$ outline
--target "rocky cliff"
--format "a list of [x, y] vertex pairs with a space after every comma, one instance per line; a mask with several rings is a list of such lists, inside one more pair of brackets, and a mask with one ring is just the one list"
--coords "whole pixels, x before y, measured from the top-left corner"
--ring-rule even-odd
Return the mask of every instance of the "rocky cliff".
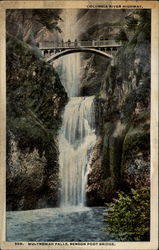
[[[114, 56], [115, 60], [115, 65], [111, 64], [109, 60], [100, 59], [100, 56], [88, 55], [84, 57], [82, 81], [82, 91], [84, 95], [96, 95], [96, 99], [97, 131], [98, 139], [94, 149], [90, 173], [88, 177], [87, 196], [88, 205], [93, 205], [102, 204], [106, 201], [110, 201], [115, 194], [117, 190], [124, 190], [129, 191], [130, 188], [139, 188], [143, 186], [149, 186], [150, 182], [149, 176], [150, 172], [150, 12], [145, 9], [140, 11], [133, 11], [126, 13], [122, 27], [113, 33], [113, 29], [110, 38], [113, 34], [115, 40], [122, 42], [122, 46]], [[92, 27], [87, 34], [89, 38], [93, 37], [97, 38], [99, 33], [104, 34], [104, 25], [97, 31], [96, 26]]]
[[6, 12], [6, 20], [7, 32], [11, 34], [17, 38], [18, 39], [28, 44], [36, 49], [38, 42], [40, 42], [44, 40], [58, 40], [61, 32], [60, 25], [59, 25], [62, 20], [60, 17], [62, 10], [58, 9], [17, 9], [13, 10], [9, 9]]
[[[25, 17], [23, 22], [18, 23], [18, 29], [11, 29], [10, 23], [14, 21], [15, 25], [17, 17], [21, 19], [26, 14], [16, 10], [6, 14], [11, 15], [7, 20], [7, 66], [7, 209], [12, 210], [31, 209], [57, 205], [59, 184], [58, 172], [58, 156], [57, 133], [61, 123], [61, 112], [67, 100], [67, 96], [58, 76], [53, 67], [42, 60], [39, 52], [35, 45], [35, 33], [33, 32], [37, 27], [34, 22], [42, 28], [41, 22], [36, 20], [44, 17], [38, 13], [34, 13], [35, 17], [33, 22], [33, 16], [27, 16], [28, 20]], [[29, 22], [29, 18], [31, 18], [32, 27], [27, 29]], [[29, 35], [26, 40], [26, 33]], [[46, 29], [46, 24], [42, 26]], [[48, 15], [47, 10], [44, 14]], [[32, 37], [31, 43], [29, 37]]]

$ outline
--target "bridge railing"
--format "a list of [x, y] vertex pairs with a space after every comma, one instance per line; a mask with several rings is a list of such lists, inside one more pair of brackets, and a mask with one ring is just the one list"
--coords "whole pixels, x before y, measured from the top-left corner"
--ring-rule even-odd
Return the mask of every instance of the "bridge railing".
[[51, 49], [64, 48], [68, 48], [85, 47], [93, 47], [116, 46], [120, 46], [121, 44], [116, 42], [113, 40], [98, 40], [84, 41], [80, 41], [74, 40], [76, 41], [67, 41], [63, 42], [63, 41], [58, 42], [50, 41], [46, 41], [39, 43], [39, 48], [42, 49]]

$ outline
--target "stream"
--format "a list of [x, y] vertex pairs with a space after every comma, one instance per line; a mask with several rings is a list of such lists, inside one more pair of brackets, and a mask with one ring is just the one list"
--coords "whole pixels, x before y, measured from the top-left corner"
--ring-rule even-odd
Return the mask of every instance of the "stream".
[[91, 208], [85, 207], [79, 207], [75, 206], [77, 207], [53, 208], [42, 209], [23, 211], [13, 211], [7, 212], [7, 241], [24, 241], [28, 242], [32, 241], [39, 242], [75, 242], [92, 242], [111, 241], [110, 237], [106, 233], [101, 231], [101, 230], [105, 224], [103, 222], [103, 215], [104, 207], [95, 207]]

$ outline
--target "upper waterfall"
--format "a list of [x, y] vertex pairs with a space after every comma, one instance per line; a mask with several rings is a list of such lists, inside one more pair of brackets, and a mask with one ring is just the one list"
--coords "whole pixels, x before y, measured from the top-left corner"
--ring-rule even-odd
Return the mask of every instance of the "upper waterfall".
[[[76, 53], [74, 54], [66, 55], [62, 60], [62, 73], [63, 77], [62, 82], [68, 95], [68, 97], [80, 96], [80, 72], [81, 64], [80, 53]], [[69, 41], [67, 40], [74, 41], [78, 38], [79, 29], [77, 21], [77, 16], [78, 10], [74, 9], [65, 9], [62, 14], [62, 18], [64, 21], [61, 28], [63, 30], [62, 39], [65, 41]]]

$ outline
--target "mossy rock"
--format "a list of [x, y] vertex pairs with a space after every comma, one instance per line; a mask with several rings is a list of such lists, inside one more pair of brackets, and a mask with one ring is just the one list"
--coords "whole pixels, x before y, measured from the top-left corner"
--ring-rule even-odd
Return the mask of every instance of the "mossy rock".
[[121, 174], [123, 174], [125, 167], [126, 162], [135, 157], [138, 153], [142, 152], [145, 154], [149, 154], [150, 150], [150, 135], [149, 126], [146, 126], [146, 124], [142, 124], [142, 126], [135, 127], [131, 127], [125, 137], [123, 144], [122, 161], [121, 166], [122, 166], [121, 170]]

